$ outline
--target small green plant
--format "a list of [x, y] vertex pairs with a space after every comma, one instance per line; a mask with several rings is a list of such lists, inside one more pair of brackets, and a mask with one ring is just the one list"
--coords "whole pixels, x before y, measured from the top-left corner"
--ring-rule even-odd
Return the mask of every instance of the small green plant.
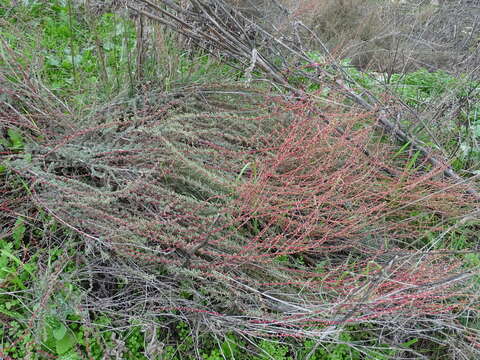
[[129, 360], [140, 360], [147, 359], [143, 354], [145, 350], [144, 347], [145, 342], [144, 335], [140, 326], [135, 326], [129, 330], [125, 336], [125, 344], [128, 351], [128, 355], [125, 358]]
[[354, 341], [351, 334], [347, 331], [345, 331], [340, 334], [339, 338], [340, 342], [336, 344], [327, 344], [329, 345], [319, 347], [315, 354], [317, 359], [328, 360], [361, 360], [360, 352], [347, 344]]
[[74, 333], [73, 330], [57, 317], [53, 316], [49, 316], [46, 320], [46, 325], [44, 329], [44, 344], [48, 352], [53, 352], [62, 359], [81, 359], [75, 351], [75, 347], [79, 342], [79, 334]]
[[[80, 91], [88, 88], [100, 91], [89, 91], [89, 95], [108, 95], [120, 89], [125, 81], [124, 77], [132, 71], [128, 63], [135, 41], [135, 29], [132, 22], [112, 13], [106, 13], [91, 22], [86, 20], [87, 14], [73, 1], [48, 0], [44, 2], [25, 2], [12, 10], [8, 25], [0, 29], [0, 34], [5, 38], [7, 46], [16, 51], [20, 51], [23, 55], [22, 64], [37, 69], [44, 83], [59, 96], [68, 97], [79, 105], [93, 101], [85, 95]], [[19, 26], [26, 26], [23, 31]], [[17, 35], [23, 33], [22, 37]]]
[[227, 334], [224, 340], [220, 345], [214, 339], [210, 342], [208, 351], [205, 351], [202, 357], [206, 360], [231, 360], [247, 358], [243, 352], [244, 343], [238, 339], [235, 335], [231, 334]]
[[254, 359], [261, 360], [268, 360], [272, 359], [279, 360], [288, 360], [292, 359], [291, 356], [288, 356], [289, 350], [288, 346], [274, 341], [261, 340], [258, 345], [259, 351], [259, 355]]
[[[24, 219], [20, 216], [16, 221], [9, 237], [0, 238], [0, 288], [3, 290], [0, 293], [0, 314], [6, 321], [7, 326], [0, 327], [0, 338], [3, 338], [5, 350], [7, 354], [21, 358], [25, 357], [26, 345], [31, 339], [31, 334], [25, 332], [24, 325], [28, 318], [28, 313], [23, 299], [16, 295], [22, 293], [28, 290], [35, 279], [36, 265], [36, 255], [31, 256], [28, 260], [23, 258], [22, 253], [25, 245], [24, 240], [25, 234], [27, 230]], [[9, 345], [14, 341], [18, 341], [16, 345]]]
[[35, 258], [33, 257], [26, 262], [22, 261], [20, 255], [22, 248], [26, 227], [22, 218], [18, 218], [12, 232], [11, 238], [0, 239], [0, 280], [3, 286], [8, 288], [12, 291], [19, 290], [24, 290], [28, 287], [28, 283], [33, 279], [35, 268]]
[[22, 134], [15, 129], [11, 128], [7, 129], [7, 138], [0, 138], [0, 145], [2, 145], [7, 149], [11, 150], [12, 151], [19, 151], [23, 150], [24, 146], [24, 140]]
[[182, 321], [177, 324], [176, 328], [176, 332], [179, 339], [179, 344], [177, 349], [179, 353], [188, 356], [192, 356], [193, 354], [194, 339], [192, 337], [190, 328], [188, 323]]

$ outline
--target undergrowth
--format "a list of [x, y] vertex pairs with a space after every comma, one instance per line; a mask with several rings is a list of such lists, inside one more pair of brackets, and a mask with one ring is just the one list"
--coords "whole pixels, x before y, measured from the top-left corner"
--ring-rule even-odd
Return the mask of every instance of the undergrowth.
[[[468, 357], [478, 353], [478, 270], [480, 262], [476, 249], [478, 202], [466, 193], [467, 185], [451, 182], [406, 144], [400, 146], [374, 127], [373, 112], [359, 111], [343, 93], [331, 86], [311, 85], [306, 78], [291, 78], [291, 83], [309, 91], [302, 98], [258, 80], [246, 81], [252, 74], [227, 67], [208, 54], [181, 47], [182, 38], [154, 24], [145, 25], [152, 33], [140, 39], [138, 18], [124, 11], [106, 12], [77, 1], [22, 2], [18, 7], [5, 0], [1, 2], [0, 143], [1, 229], [0, 239], [0, 356], [6, 359], [266, 359], [359, 359], [440, 358], [440, 353]], [[411, 128], [426, 142], [442, 144], [456, 168], [475, 178], [478, 164], [478, 83], [444, 73], [421, 70], [407, 74], [380, 74], [360, 72], [344, 59], [341, 65], [352, 81], [344, 86], [368, 91], [387, 100], [395, 96], [411, 108], [422, 112], [437, 97], [468, 102], [447, 125], [437, 124], [439, 137], [433, 140], [418, 124]], [[459, 135], [453, 141], [442, 134], [443, 126]], [[331, 66], [313, 51], [311, 60]]]

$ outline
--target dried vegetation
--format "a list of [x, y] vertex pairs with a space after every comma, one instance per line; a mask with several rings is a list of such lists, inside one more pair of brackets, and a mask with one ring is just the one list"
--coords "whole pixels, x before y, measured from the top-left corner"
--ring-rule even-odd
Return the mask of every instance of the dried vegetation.
[[[1, 154], [7, 167], [2, 173], [2, 220], [8, 232], [19, 213], [34, 227], [41, 226], [40, 215], [45, 213], [65, 231], [43, 232], [38, 247], [75, 243], [64, 259], [76, 263], [76, 271], [60, 276], [61, 266], [44, 275], [29, 299], [33, 311], [26, 334], [41, 327], [41, 319], [48, 317], [50, 296], [68, 280], [80, 295], [75, 301], [79, 322], [90, 326], [96, 314], [109, 314], [120, 328], [132, 318], [146, 328], [168, 328], [171, 320], [183, 320], [199, 331], [250, 338], [304, 338], [334, 343], [347, 324], [363, 327], [398, 351], [393, 356], [428, 358], [438, 346], [454, 358], [472, 359], [478, 356], [479, 332], [471, 323], [478, 317], [478, 266], [462, 256], [475, 251], [479, 197], [475, 175], [457, 174], [439, 144], [417, 135], [432, 134], [423, 113], [395, 97], [386, 84], [378, 94], [360, 87], [340, 63], [338, 56], [350, 56], [356, 64], [391, 73], [424, 63], [425, 41], [440, 44], [441, 51], [459, 54], [454, 60], [448, 55], [448, 67], [454, 61], [473, 76], [478, 48], [471, 49], [477, 24], [472, 22], [471, 33], [452, 38], [448, 29], [467, 13], [466, 7], [450, 5], [440, 8], [386, 7], [360, 1], [282, 3], [266, 0], [253, 11], [246, 1], [135, 1], [126, 2], [137, 22], [136, 85], [143, 90], [76, 114], [68, 105], [42, 85], [41, 79], [31, 79], [19, 60], [4, 54], [0, 115], [1, 127], [20, 131], [25, 142], [22, 149], [9, 148]], [[150, 37], [154, 25], [169, 34], [178, 33], [179, 43], [211, 52], [242, 71], [242, 82], [175, 85], [171, 90], [145, 85], [144, 58], [160, 43]], [[348, 344], [368, 356], [372, 342], [360, 340]], [[460, 231], [467, 235], [466, 245], [459, 251], [450, 246]], [[315, 62], [308, 54], [311, 50], [322, 52], [324, 63]], [[414, 337], [419, 346], [406, 349], [399, 345]], [[407, 38], [402, 22], [414, 18]], [[269, 21], [267, 9], [275, 9], [276, 22]], [[428, 65], [442, 67], [441, 55]], [[317, 91], [309, 92], [304, 84], [316, 83]], [[377, 56], [380, 47], [388, 56]]]

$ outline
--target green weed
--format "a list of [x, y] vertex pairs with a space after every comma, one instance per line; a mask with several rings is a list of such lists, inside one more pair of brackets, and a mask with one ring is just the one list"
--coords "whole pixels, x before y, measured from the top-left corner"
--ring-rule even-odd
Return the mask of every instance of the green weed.
[[[130, 71], [127, 59], [135, 44], [135, 29], [133, 23], [115, 14], [107, 13], [92, 23], [86, 20], [87, 14], [80, 8], [73, 8], [73, 1], [50, 0], [41, 4], [36, 2], [26, 3], [14, 9], [10, 17], [9, 26], [5, 26], [0, 32], [10, 48], [23, 54], [24, 64], [36, 68], [44, 83], [58, 95], [64, 97], [70, 97], [79, 105], [92, 102], [94, 97], [109, 95], [123, 87], [125, 75]], [[102, 74], [108, 75], [102, 78]], [[98, 90], [92, 92], [92, 88]], [[22, 36], [17, 35], [23, 32]]]
[[[31, 335], [24, 332], [24, 325], [28, 318], [28, 310], [25, 304], [25, 295], [31, 287], [35, 278], [37, 257], [34, 255], [24, 259], [24, 255], [26, 226], [23, 218], [19, 217], [16, 221], [9, 237], [0, 238], [0, 288], [3, 290], [0, 293], [0, 314], [4, 320], [0, 329], [0, 337], [5, 342], [4, 346], [7, 354], [21, 358], [26, 354], [26, 345], [31, 339]], [[13, 345], [13, 341], [17, 341], [19, 345]]]

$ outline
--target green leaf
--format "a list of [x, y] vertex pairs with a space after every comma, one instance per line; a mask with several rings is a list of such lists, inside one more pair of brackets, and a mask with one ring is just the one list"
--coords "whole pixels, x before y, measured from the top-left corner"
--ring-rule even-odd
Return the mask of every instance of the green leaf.
[[14, 129], [10, 128], [6, 131], [10, 139], [11, 144], [10, 149], [13, 150], [22, 150], [24, 146], [24, 143], [22, 134]]
[[477, 125], [472, 126], [473, 133], [475, 137], [480, 137], [480, 124], [475, 124]]
[[36, 268], [34, 264], [33, 264], [27, 263], [29, 264], [25, 264], [23, 268], [26, 272], [32, 276], [33, 276], [34, 272]]
[[58, 355], [63, 355], [73, 348], [73, 346], [77, 343], [76, 338], [71, 332], [66, 332], [64, 337], [60, 339], [57, 339], [56, 344], [56, 350]]
[[57, 359], [61, 360], [81, 360], [80, 356], [75, 352], [73, 351], [71, 351], [67, 353], [62, 355]]
[[21, 218], [19, 217], [16, 222], [15, 225], [15, 227], [12, 234], [12, 237], [16, 245], [18, 246], [23, 239], [24, 238], [24, 234], [26, 230], [26, 227], [25, 227], [23, 218]]
[[400, 345], [402, 347], [409, 348], [409, 347], [417, 342], [418, 342], [418, 338], [414, 338]]
[[65, 336], [67, 332], [67, 328], [62, 324], [60, 324], [57, 328], [53, 329], [53, 335], [56, 340], [62, 340]]
[[480, 259], [478, 255], [479, 254], [471, 253], [467, 253], [469, 254], [465, 254], [465, 258], [470, 266], [476, 267], [480, 266]]
[[4, 255], [1, 249], [0, 254], [0, 279], [3, 279], [3, 275], [2, 274], [3, 272], [8, 273], [10, 272], [7, 267], [6, 265], [8, 264], [8, 257]]
[[[5, 249], [0, 249], [0, 255], [3, 257], [9, 258], [18, 265], [20, 266], [22, 265], [22, 261], [17, 257], [7, 250]], [[1, 270], [12, 272], [12, 273], [15, 271], [10, 271], [9, 269], [5, 269], [5, 268]]]
[[19, 312], [13, 311], [8, 310], [2, 307], [0, 307], [0, 314], [3, 314], [12, 318], [13, 319], [21, 319], [22, 317], [22, 316]]
[[52, 66], [60, 66], [60, 60], [56, 57], [52, 56], [48, 56], [47, 59], [47, 64], [51, 65]]
[[113, 49], [114, 48], [114, 44], [111, 41], [107, 41], [103, 43], [103, 48], [104, 50], [109, 51]]

